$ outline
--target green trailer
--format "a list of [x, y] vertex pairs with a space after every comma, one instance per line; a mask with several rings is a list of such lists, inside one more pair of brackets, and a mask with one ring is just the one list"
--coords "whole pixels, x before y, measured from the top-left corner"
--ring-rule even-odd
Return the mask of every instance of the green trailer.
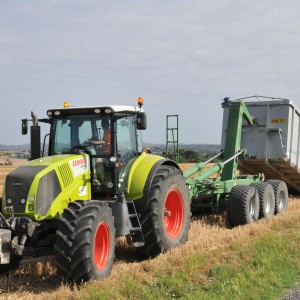
[[241, 174], [238, 170], [238, 160], [246, 161], [249, 157], [246, 149], [241, 149], [242, 131], [243, 122], [247, 123], [249, 127], [254, 126], [256, 122], [255, 117], [250, 114], [246, 105], [243, 101], [230, 102], [226, 97], [223, 104], [228, 107], [228, 114], [225, 144], [224, 150], [219, 154], [212, 158], [222, 157], [223, 161], [219, 162], [208, 168], [205, 168], [210, 160], [204, 163], [200, 163], [184, 172], [183, 174], [189, 187], [192, 211], [200, 210], [203, 208], [211, 208], [211, 212], [219, 212], [227, 210], [228, 221], [231, 226], [235, 226], [242, 225], [257, 221], [259, 218], [270, 217], [287, 209], [288, 201], [288, 191], [285, 182], [281, 180], [271, 180], [264, 181], [264, 174], [260, 173], [253, 175]]

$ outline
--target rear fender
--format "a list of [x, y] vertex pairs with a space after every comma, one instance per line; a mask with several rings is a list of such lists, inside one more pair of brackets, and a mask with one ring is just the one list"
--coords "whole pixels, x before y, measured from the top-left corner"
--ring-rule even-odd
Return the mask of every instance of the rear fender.
[[126, 196], [126, 200], [135, 200], [135, 205], [138, 211], [142, 211], [146, 209], [148, 205], [149, 194], [152, 181], [159, 167], [163, 165], [168, 165], [173, 166], [180, 169], [176, 162], [172, 160], [166, 159], [160, 156], [143, 153], [136, 161], [132, 167], [130, 177], [128, 181], [128, 188]]
[[144, 152], [134, 161], [131, 167], [129, 173], [127, 185], [127, 191], [125, 195], [127, 200], [133, 200], [140, 199], [143, 195], [144, 186], [145, 186], [147, 178], [153, 167], [157, 163], [165, 159], [161, 156], [148, 154]]

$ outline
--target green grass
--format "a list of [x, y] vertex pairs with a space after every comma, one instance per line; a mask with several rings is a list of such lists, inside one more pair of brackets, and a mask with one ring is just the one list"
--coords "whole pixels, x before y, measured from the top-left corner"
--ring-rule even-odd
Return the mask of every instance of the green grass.
[[187, 256], [182, 265], [178, 266], [171, 258], [169, 267], [162, 273], [154, 273], [134, 276], [126, 275], [121, 283], [105, 286], [97, 287], [97, 283], [86, 286], [80, 290], [79, 298], [84, 299], [199, 299], [279, 299], [285, 294], [286, 290], [298, 281], [300, 277], [300, 228], [291, 228], [286, 230], [266, 232], [252, 240], [226, 245], [222, 248], [208, 253], [195, 253]]
[[206, 290], [200, 288], [195, 294], [185, 294], [185, 298], [218, 299], [275, 299], [280, 297], [285, 291], [285, 289], [289, 287], [300, 278], [300, 253], [299, 248], [300, 244], [299, 229], [285, 232], [284, 236], [278, 234], [272, 233], [266, 235], [258, 241], [253, 242], [246, 246], [240, 245], [240, 250], [236, 249], [230, 256], [229, 261], [221, 264], [211, 269], [210, 276], [212, 281]]

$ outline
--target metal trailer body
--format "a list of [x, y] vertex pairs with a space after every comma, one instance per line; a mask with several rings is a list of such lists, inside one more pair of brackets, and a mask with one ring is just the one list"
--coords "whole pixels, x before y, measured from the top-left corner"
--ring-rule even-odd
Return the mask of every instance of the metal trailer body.
[[250, 126], [247, 122], [243, 121], [242, 128], [241, 149], [247, 149], [249, 155], [248, 159], [239, 158], [238, 162], [241, 173], [251, 174], [264, 173], [266, 180], [271, 179], [279, 179], [286, 182], [290, 190], [300, 191], [300, 176], [299, 172], [300, 168], [300, 137], [299, 133], [300, 127], [300, 112], [293, 101], [286, 99], [258, 96], [252, 96], [223, 103], [223, 119], [221, 148], [225, 148], [226, 136], [228, 124], [229, 107], [236, 102], [244, 101], [250, 113], [254, 119], [254, 124]]

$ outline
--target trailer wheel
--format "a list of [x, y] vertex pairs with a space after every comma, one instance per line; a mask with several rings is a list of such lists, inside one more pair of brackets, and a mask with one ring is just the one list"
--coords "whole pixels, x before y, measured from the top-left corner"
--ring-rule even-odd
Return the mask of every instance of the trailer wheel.
[[259, 198], [257, 190], [252, 186], [234, 186], [231, 191], [229, 195], [228, 212], [228, 219], [229, 223], [232, 227], [235, 226], [248, 224], [257, 221], [259, 216]]
[[273, 216], [275, 211], [275, 196], [273, 188], [271, 184], [267, 182], [259, 182], [257, 183], [252, 183], [251, 186], [254, 186], [257, 190], [258, 192], [260, 205], [259, 218], [267, 218]]
[[154, 256], [173, 247], [184, 243], [187, 239], [190, 226], [190, 218], [191, 214], [190, 207], [190, 203], [187, 186], [180, 170], [171, 166], [160, 166], [153, 179], [150, 188], [149, 202], [146, 210], [141, 213], [141, 225], [145, 241], [145, 245], [137, 250], [149, 256]]
[[281, 180], [267, 180], [267, 182], [271, 184], [273, 186], [275, 197], [275, 214], [277, 214], [286, 211], [288, 207], [288, 191], [287, 186], [285, 182]]
[[[115, 250], [115, 232], [114, 221], [111, 210], [106, 203], [98, 201], [93, 200], [81, 203], [79, 209], [68, 209], [64, 212], [61, 224], [57, 232], [57, 242], [55, 247], [56, 261], [56, 265], [58, 270], [58, 274], [63, 274], [65, 279], [78, 283], [101, 278], [106, 277], [110, 274], [114, 258]], [[67, 219], [74, 219], [70, 222], [65, 220]]]

